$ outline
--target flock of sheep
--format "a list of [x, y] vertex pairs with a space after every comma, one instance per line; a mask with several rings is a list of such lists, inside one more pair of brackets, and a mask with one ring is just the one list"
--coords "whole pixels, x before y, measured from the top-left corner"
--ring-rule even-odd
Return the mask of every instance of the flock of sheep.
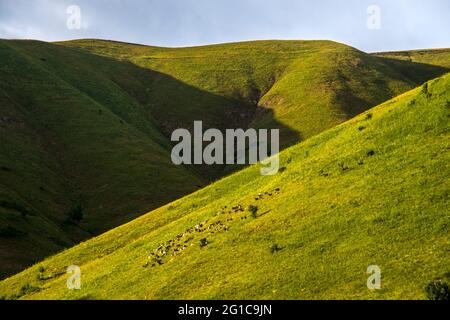
[[[199, 238], [200, 247], [205, 247], [208, 243], [206, 236], [218, 232], [229, 230], [229, 225], [225, 224], [237, 219], [244, 220], [248, 218], [242, 205], [239, 204], [228, 209], [227, 206], [222, 207], [220, 212], [216, 216], [206, 220], [201, 223], [191, 227], [184, 232], [169, 240], [159, 245], [149, 256], [143, 267], [155, 267], [161, 265], [166, 261], [168, 257], [174, 257], [190, 247], [194, 246], [194, 240]], [[256, 202], [262, 199], [266, 196], [270, 197], [274, 194], [279, 193], [280, 189], [278, 188], [270, 192], [260, 193], [255, 198]], [[223, 221], [221, 217], [226, 214], [228, 215]], [[255, 206], [249, 206], [255, 208]]]

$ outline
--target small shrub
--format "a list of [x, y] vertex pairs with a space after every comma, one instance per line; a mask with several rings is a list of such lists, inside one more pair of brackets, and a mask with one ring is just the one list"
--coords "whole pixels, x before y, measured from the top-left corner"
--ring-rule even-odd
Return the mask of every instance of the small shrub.
[[429, 87], [428, 83], [425, 83], [422, 88], [422, 94], [426, 96], [426, 98], [430, 98], [432, 95], [430, 91], [429, 92]]
[[339, 166], [342, 171], [346, 171], [350, 169], [344, 162], [340, 162], [339, 165]]
[[370, 150], [367, 152], [367, 156], [374, 156], [375, 155], [375, 151], [374, 150]]
[[366, 127], [362, 126], [361, 126], [357, 129], [360, 131], [362, 131], [366, 129]]
[[33, 286], [28, 283], [21, 287], [21, 288], [19, 292], [19, 296], [23, 296], [28, 294], [40, 291], [40, 288], [38, 287]]
[[42, 266], [39, 266], [38, 271], [39, 273], [43, 273], [45, 270], [46, 269]]
[[450, 289], [449, 284], [441, 280], [435, 280], [437, 281], [430, 282], [425, 288], [426, 294], [428, 299], [431, 300], [442, 300], [449, 301], [450, 299]]
[[422, 93], [426, 95], [428, 94], [428, 83], [425, 83], [422, 88]]
[[411, 106], [415, 105], [416, 101], [414, 100], [412, 100], [408, 102], [407, 105], [407, 106]]
[[270, 247], [270, 251], [272, 254], [282, 250], [282, 248], [277, 245], [279, 244], [274, 244]]
[[257, 216], [258, 207], [253, 205], [250, 205], [248, 208], [248, 210], [253, 218], [256, 218]]
[[371, 113], [367, 113], [365, 119], [368, 120], [372, 119], [373, 118], [373, 114]]
[[53, 278], [55, 276], [51, 274], [50, 275], [46, 275], [42, 273], [38, 273], [36, 277], [37, 280], [41, 281], [45, 281]]
[[201, 248], [206, 246], [208, 243], [207, 239], [206, 238], [202, 238], [201, 240], [200, 238], [200, 246]]

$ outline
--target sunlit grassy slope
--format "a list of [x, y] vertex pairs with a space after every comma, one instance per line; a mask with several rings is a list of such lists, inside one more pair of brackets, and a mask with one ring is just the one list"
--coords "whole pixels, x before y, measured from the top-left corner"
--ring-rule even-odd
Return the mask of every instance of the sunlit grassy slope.
[[[131, 220], [139, 215], [196, 190], [208, 183], [237, 169], [218, 167], [174, 167], [170, 160], [170, 133], [177, 127], [191, 128], [194, 120], [203, 120], [205, 128], [267, 127], [281, 129], [281, 146], [289, 146], [332, 127], [381, 102], [387, 100], [447, 71], [446, 67], [409, 63], [407, 67], [394, 65], [382, 57], [372, 56], [345, 45], [327, 41], [262, 41], [216, 45], [190, 48], [162, 48], [98, 40], [82, 40], [53, 44], [34, 41], [0, 41], [0, 260], [0, 278], [19, 271], [37, 260], [87, 238]], [[82, 219], [71, 219], [82, 209]]]
[[[260, 176], [258, 166], [248, 168], [113, 230], [48, 259], [0, 283], [0, 291], [5, 298], [41, 299], [45, 298], [84, 299], [138, 298], [153, 299], [208, 299], [212, 298], [257, 299], [351, 299], [425, 299], [423, 288], [429, 281], [450, 276], [449, 159], [450, 75], [446, 75], [370, 110], [349, 121], [282, 152], [280, 156], [282, 169], [280, 174], [270, 177]], [[81, 267], [82, 290], [67, 290], [65, 267], [75, 264]], [[378, 265], [382, 272], [382, 289], [374, 291], [366, 289], [368, 265]], [[254, 205], [253, 214], [247, 209]]]
[[[185, 48], [161, 48], [98, 40], [78, 40], [60, 43], [64, 45], [77, 48], [112, 58], [130, 61], [139, 66], [169, 75], [188, 85], [206, 92], [236, 101], [233, 108], [228, 105], [212, 104], [194, 92], [163, 82], [156, 84], [153, 90], [159, 94], [153, 104], [165, 106], [154, 111], [154, 116], [167, 132], [171, 132], [177, 123], [192, 127], [193, 120], [201, 119], [208, 125], [219, 128], [227, 127], [231, 124], [258, 127], [275, 127], [281, 129], [281, 144], [286, 146], [307, 138], [344, 121], [372, 107], [450, 70], [441, 66], [427, 66], [411, 63], [406, 74], [377, 57], [365, 53], [343, 44], [330, 41], [258, 41]], [[189, 104], [185, 103], [189, 96]]]
[[[280, 128], [282, 147], [291, 145], [332, 127], [373, 106], [447, 71], [445, 63], [435, 66], [412, 62], [396, 64], [385, 58], [366, 54], [348, 46], [328, 41], [261, 41], [176, 49], [145, 46], [98, 40], [82, 40], [52, 44], [35, 41], [0, 41], [0, 261], [0, 277], [16, 272], [49, 254], [128, 221], [147, 211], [185, 195], [237, 168], [209, 167], [186, 168], [173, 166], [170, 161], [170, 133], [177, 127], [190, 128], [194, 120], [202, 120], [205, 127], [225, 128], [248, 127]], [[69, 218], [81, 208], [83, 213], [79, 222]]]

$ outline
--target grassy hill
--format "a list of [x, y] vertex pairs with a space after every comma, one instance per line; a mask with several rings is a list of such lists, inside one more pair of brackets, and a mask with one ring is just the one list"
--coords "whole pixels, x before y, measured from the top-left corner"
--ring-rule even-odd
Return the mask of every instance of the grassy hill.
[[[449, 154], [450, 75], [445, 75], [286, 150], [281, 153], [282, 173], [271, 177], [259, 175], [259, 165], [245, 169], [190, 195], [151, 212], [133, 221], [43, 261], [19, 274], [0, 282], [0, 291], [5, 298], [42, 299], [114, 299], [129, 298], [152, 299], [339, 299], [425, 299], [424, 286], [432, 280], [448, 278], [450, 261], [449, 194]], [[66, 288], [66, 267], [73, 264], [81, 266], [82, 289], [71, 291]], [[378, 265], [382, 272], [382, 290], [370, 291], [366, 286], [368, 265]]]
[[[448, 70], [450, 67], [450, 49], [430, 49], [428, 50], [413, 50], [409, 51], [387, 52], [373, 53], [372, 55], [383, 60], [383, 62], [400, 71], [411, 79], [417, 82], [422, 82], [429, 77], [437, 76], [435, 67], [438, 66]], [[417, 72], [417, 67], [412, 67], [421, 65], [420, 72]]]
[[[381, 58], [367, 54], [346, 45], [330, 41], [257, 41], [184, 48], [169, 48], [151, 47], [118, 42], [86, 39], [59, 43], [62, 45], [80, 49], [104, 56], [130, 62], [143, 68], [157, 71], [170, 76], [187, 85], [206, 92], [233, 100], [235, 108], [206, 100], [195, 92], [178, 87], [179, 83], [157, 83], [152, 91], [156, 93], [154, 116], [167, 134], [179, 125], [186, 127], [192, 126], [193, 121], [201, 118], [208, 126], [227, 129], [231, 126], [281, 128], [281, 145], [288, 146], [328, 129], [372, 107], [450, 70], [450, 66], [425, 66], [419, 63], [410, 63], [407, 74], [403, 68], [397, 69]], [[188, 97], [189, 105], [185, 105]]]
[[[146, 107], [149, 100], [146, 84], [161, 76], [140, 69], [132, 65], [50, 44], [33, 41], [0, 41], [0, 171], [0, 240], [1, 275], [14, 273], [35, 261], [93, 235], [128, 221], [147, 211], [195, 190], [206, 183], [199, 175], [186, 168], [174, 166], [170, 160], [170, 145], [166, 137], [159, 131]], [[78, 211], [83, 217], [76, 217]]]
[[450, 49], [442, 48], [444, 49], [432, 49], [416, 50], [402, 51], [386, 52], [382, 52], [372, 53], [373, 56], [408, 62], [425, 64], [432, 66], [440, 66], [446, 68], [450, 68]]
[[408, 68], [392, 64], [384, 58], [367, 54], [345, 45], [327, 41], [262, 41], [187, 48], [162, 48], [98, 40], [82, 40], [53, 44], [35, 41], [0, 41], [0, 241], [0, 278], [19, 271], [44, 257], [133, 219], [142, 214], [196, 190], [236, 169], [219, 167], [175, 167], [170, 160], [171, 145], [169, 138], [173, 129], [180, 127], [191, 128], [194, 120], [202, 120], [207, 128], [265, 127], [281, 129], [281, 144], [286, 147], [326, 130], [381, 102], [393, 97], [447, 71], [446, 67], [409, 63]]

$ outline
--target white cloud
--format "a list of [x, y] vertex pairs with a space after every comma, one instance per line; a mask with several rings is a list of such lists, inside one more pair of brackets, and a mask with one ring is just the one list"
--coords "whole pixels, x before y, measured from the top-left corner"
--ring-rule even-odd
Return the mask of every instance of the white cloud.
[[0, 24], [0, 38], [15, 39], [41, 39], [45, 38], [45, 36], [41, 31], [36, 28], [31, 26], [27, 26], [22, 28], [17, 28], [13, 26]]
[[[223, 1], [201, 0], [16, 0], [0, 0], [0, 38], [34, 38], [47, 41], [63, 40], [77, 38], [101, 38], [166, 46], [180, 46], [257, 39], [324, 39], [337, 40], [367, 51], [393, 50], [426, 47], [450, 46], [450, 41], [447, 34], [450, 29], [450, 0], [395, 0], [311, 0], [231, 0]], [[367, 29], [367, 7], [375, 3], [382, 9], [382, 28], [374, 33]], [[81, 30], [69, 30], [66, 26], [68, 16], [66, 10], [69, 5], [77, 5], [81, 8], [82, 18]]]

